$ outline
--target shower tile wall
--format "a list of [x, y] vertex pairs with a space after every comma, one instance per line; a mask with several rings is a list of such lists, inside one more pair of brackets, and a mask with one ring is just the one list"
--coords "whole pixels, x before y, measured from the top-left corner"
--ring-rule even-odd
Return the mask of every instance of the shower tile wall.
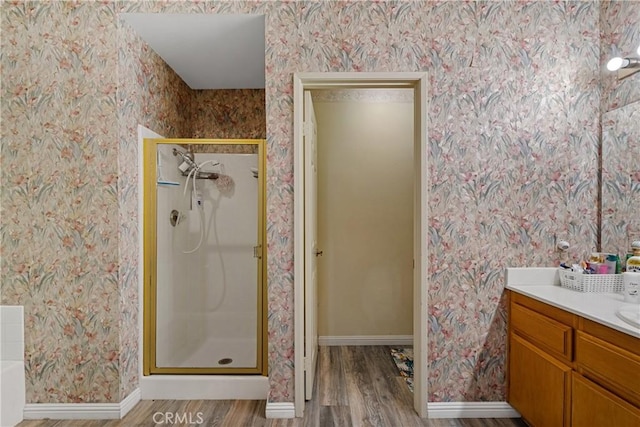
[[[158, 174], [167, 181], [180, 183], [180, 186], [157, 186], [157, 201], [156, 260], [157, 264], [156, 283], [156, 327], [158, 339], [156, 343], [156, 358], [158, 366], [177, 366], [178, 361], [185, 357], [183, 353], [191, 351], [199, 342], [199, 337], [195, 334], [189, 333], [189, 315], [191, 311], [184, 299], [190, 295], [187, 286], [195, 282], [191, 274], [194, 266], [189, 265], [190, 257], [181, 250], [187, 250], [186, 243], [188, 233], [184, 224], [189, 222], [186, 216], [178, 225], [180, 232], [167, 220], [171, 211], [175, 209], [185, 216], [192, 215], [189, 197], [192, 192], [182, 193], [187, 179], [179, 173], [176, 159], [172, 153], [172, 149], [182, 149], [178, 145], [164, 144], [157, 147], [159, 161]], [[184, 238], [176, 241], [180, 237]]]
[[[156, 362], [158, 367], [219, 367], [218, 360], [231, 357], [232, 363], [223, 367], [255, 367], [257, 358], [257, 294], [258, 261], [253, 257], [258, 234], [258, 180], [251, 174], [251, 168], [258, 166], [258, 154], [195, 154], [195, 161], [199, 164], [208, 161], [220, 162], [217, 166], [204, 164], [204, 169], [221, 173], [217, 180], [197, 180], [196, 187], [203, 200], [204, 238], [199, 250], [190, 254], [184, 254], [197, 246], [200, 235], [200, 212], [190, 200], [193, 196], [190, 181], [185, 194], [183, 190], [187, 179], [178, 173], [177, 163], [171, 151], [176, 145], [159, 145], [158, 151], [162, 157], [162, 175], [165, 180], [180, 182], [181, 186], [157, 186], [157, 305], [156, 326], [158, 339], [156, 345]], [[168, 220], [169, 214], [175, 208], [184, 217], [174, 228]]]
[[[174, 107], [187, 95], [148, 55], [152, 55], [118, 19], [119, 12], [230, 13], [266, 13], [267, 195], [270, 401], [293, 402], [293, 160], [292, 73], [303, 71], [428, 71], [430, 81], [428, 106], [430, 197], [429, 400], [436, 401], [504, 400], [505, 310], [502, 294], [504, 266], [554, 265], [553, 233], [564, 232], [578, 256], [596, 246], [597, 182], [601, 63], [606, 45], [626, 34], [637, 43], [638, 2], [595, 1], [469, 2], [256, 2], [178, 1], [148, 2], [2, 2], [2, 34], [2, 303], [26, 305], [27, 402], [120, 402], [138, 383], [137, 346], [137, 216], [136, 125], [140, 123], [170, 138], [183, 131], [184, 119]], [[607, 81], [602, 98], [619, 99], [627, 84]], [[609, 19], [615, 19], [616, 30], [608, 30]]]

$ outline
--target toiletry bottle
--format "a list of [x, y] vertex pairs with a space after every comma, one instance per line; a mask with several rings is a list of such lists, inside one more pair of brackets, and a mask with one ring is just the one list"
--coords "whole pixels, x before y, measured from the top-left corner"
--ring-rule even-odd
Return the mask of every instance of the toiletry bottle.
[[610, 274], [615, 274], [616, 272], [616, 255], [612, 254], [607, 254], [605, 263], [607, 267], [607, 273]]
[[640, 241], [635, 241], [631, 243], [632, 255], [627, 259], [626, 266], [626, 272], [633, 272], [640, 273]]

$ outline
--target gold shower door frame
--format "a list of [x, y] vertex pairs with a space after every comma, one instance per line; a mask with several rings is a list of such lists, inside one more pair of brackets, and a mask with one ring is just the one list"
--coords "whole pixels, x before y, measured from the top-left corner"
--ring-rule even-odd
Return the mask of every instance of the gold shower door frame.
[[[143, 372], [144, 376], [156, 374], [241, 374], [268, 375], [267, 361], [267, 338], [266, 248], [266, 140], [262, 139], [167, 139], [145, 138], [143, 149], [143, 237], [144, 241], [143, 288]], [[245, 145], [256, 146], [258, 151], [258, 201], [257, 272], [257, 335], [256, 367], [247, 368], [219, 367], [156, 367], [156, 355], [157, 273], [157, 150], [159, 144], [196, 145]]]

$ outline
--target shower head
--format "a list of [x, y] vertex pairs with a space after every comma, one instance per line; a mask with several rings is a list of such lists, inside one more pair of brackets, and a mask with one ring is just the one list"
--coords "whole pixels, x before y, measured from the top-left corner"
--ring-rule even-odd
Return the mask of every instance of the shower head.
[[192, 169], [198, 167], [194, 160], [194, 153], [186, 153], [181, 151], [174, 148], [173, 153], [174, 156], [179, 156], [182, 161], [178, 167], [183, 174], [188, 172]]

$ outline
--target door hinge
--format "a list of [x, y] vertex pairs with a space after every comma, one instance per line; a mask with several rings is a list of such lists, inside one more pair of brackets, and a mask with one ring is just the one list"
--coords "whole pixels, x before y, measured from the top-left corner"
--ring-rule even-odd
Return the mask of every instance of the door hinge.
[[254, 255], [253, 253], [254, 258], [262, 259], [262, 246], [260, 245], [258, 245], [253, 247]]

